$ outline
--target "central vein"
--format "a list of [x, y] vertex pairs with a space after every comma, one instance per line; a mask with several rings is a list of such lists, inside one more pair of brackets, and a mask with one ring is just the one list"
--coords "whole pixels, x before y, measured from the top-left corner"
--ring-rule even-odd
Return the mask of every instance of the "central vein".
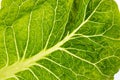
[[90, 19], [97, 9], [102, 2], [104, 0], [101, 0], [101, 1], [95, 9], [87, 19], [81, 23], [81, 25], [76, 28], [73, 32], [68, 35], [62, 40], [52, 47], [46, 50], [43, 50], [41, 51], [37, 54], [30, 58], [17, 62], [12, 65], [5, 67], [1, 69], [0, 70], [0, 80], [4, 80], [12, 77], [15, 77], [15, 74], [19, 72], [27, 70], [28, 68], [32, 66], [38, 61], [42, 59], [46, 56], [52, 53], [53, 52], [54, 52], [60, 49], [61, 46], [71, 39], [80, 28], [86, 23], [88, 23], [86, 22]]

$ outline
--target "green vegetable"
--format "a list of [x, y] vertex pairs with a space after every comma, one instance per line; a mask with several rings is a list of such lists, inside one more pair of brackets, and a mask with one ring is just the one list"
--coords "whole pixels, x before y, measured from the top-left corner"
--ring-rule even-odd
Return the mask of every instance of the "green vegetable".
[[116, 4], [113, 0], [2, 0], [2, 7], [0, 11], [0, 80], [112, 80], [115, 73], [119, 70], [120, 66], [120, 14]]

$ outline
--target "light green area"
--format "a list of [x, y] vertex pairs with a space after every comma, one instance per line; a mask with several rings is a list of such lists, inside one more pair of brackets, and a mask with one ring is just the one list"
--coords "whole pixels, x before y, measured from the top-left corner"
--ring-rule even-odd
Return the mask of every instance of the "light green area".
[[117, 7], [116, 3], [112, 0], [2, 0], [2, 8], [0, 11], [0, 80], [113, 80], [113, 75], [119, 70], [120, 66], [120, 14]]

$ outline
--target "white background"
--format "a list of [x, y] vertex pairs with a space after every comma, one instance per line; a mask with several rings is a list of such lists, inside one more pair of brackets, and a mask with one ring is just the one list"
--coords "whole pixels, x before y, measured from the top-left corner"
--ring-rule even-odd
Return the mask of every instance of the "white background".
[[[114, 80], [120, 80], [120, 69], [114, 76]], [[118, 5], [119, 9], [120, 12], [120, 0], [115, 0]]]

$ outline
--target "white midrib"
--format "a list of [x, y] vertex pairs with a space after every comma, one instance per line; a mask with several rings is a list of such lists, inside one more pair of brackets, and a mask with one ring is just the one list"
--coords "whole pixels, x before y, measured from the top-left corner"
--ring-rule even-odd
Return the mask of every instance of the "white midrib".
[[[24, 60], [17, 62], [10, 66], [5, 67], [0, 70], [0, 80], [4, 80], [10, 78], [11, 77], [15, 77], [15, 74], [19, 72], [23, 71], [34, 65], [36, 62], [37, 61], [41, 60], [42, 59], [46, 56], [52, 53], [53, 52], [54, 52], [60, 49], [61, 46], [65, 43], [71, 39], [71, 37], [73, 37], [76, 32], [78, 28], [76, 29], [70, 34], [66, 36], [63, 40], [59, 42], [54, 46], [49, 49], [41, 51], [37, 54], [32, 57], [25, 60]], [[79, 27], [79, 28], [83, 26], [87, 21], [87, 20], [83, 22]]]
[[52, 53], [53, 52], [54, 52], [60, 49], [60, 47], [72, 38], [75, 34], [84, 24], [88, 22], [88, 21], [95, 12], [103, 0], [101, 0], [101, 1], [95, 9], [87, 19], [81, 23], [82, 24], [73, 31], [73, 32], [68, 35], [62, 40], [52, 47], [46, 50], [43, 50], [41, 51], [37, 54], [30, 58], [17, 62], [10, 66], [5, 67], [1, 69], [0, 70], [0, 80], [4, 80], [12, 77], [15, 77], [15, 74], [22, 71], [26, 70], [30, 67], [32, 66], [38, 61], [42, 59], [44, 59], [44, 57]]

